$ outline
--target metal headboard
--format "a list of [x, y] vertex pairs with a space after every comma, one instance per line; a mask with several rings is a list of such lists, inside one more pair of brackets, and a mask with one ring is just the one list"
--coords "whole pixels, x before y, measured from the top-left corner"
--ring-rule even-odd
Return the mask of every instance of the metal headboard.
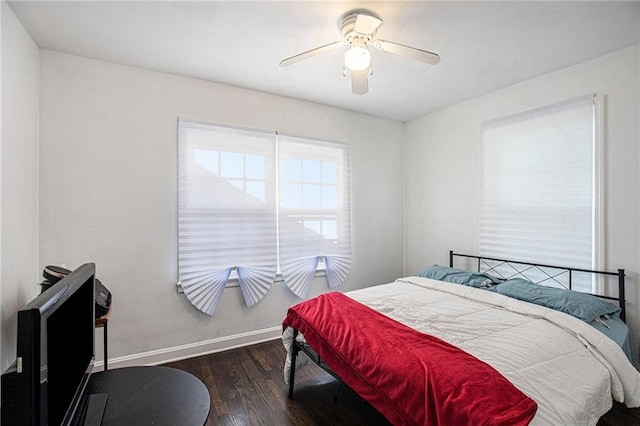
[[[621, 309], [620, 314], [620, 318], [625, 322], [625, 269], [619, 269], [615, 272], [602, 271], [533, 263], [466, 254], [456, 253], [450, 249], [449, 254], [449, 266], [454, 267], [454, 257], [459, 257], [473, 259], [477, 259], [477, 271], [488, 273], [495, 275], [499, 278], [504, 280], [518, 276], [528, 278], [527, 272], [533, 270], [543, 275], [543, 279], [534, 281], [539, 284], [547, 281], [551, 281], [563, 287], [566, 287], [564, 282], [559, 281], [560, 276], [567, 277], [568, 288], [572, 289], [573, 278], [574, 272], [592, 274], [598, 276], [618, 276], [618, 297], [588, 293], [600, 298], [617, 301]], [[513, 270], [512, 274], [505, 274], [496, 268], [506, 265]], [[543, 268], [554, 269], [553, 274]]]

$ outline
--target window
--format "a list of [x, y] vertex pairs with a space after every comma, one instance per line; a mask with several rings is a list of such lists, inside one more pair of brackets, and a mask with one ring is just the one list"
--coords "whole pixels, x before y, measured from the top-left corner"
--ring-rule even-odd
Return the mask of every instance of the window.
[[279, 273], [288, 287], [300, 298], [306, 297], [319, 263], [325, 266], [328, 285], [333, 288], [343, 281], [350, 267], [350, 225], [348, 149], [346, 145], [282, 136], [275, 134], [222, 127], [179, 119], [178, 183], [178, 270], [180, 283], [186, 295], [193, 304], [205, 313], [212, 314], [231, 276], [236, 277], [247, 305], [252, 306], [264, 297]]
[[[592, 269], [598, 267], [599, 243], [598, 194], [594, 97], [589, 95], [546, 107], [485, 123], [482, 128], [482, 144], [483, 162], [480, 219], [480, 253], [484, 256], [505, 258], [556, 265], [568, 265], [579, 268]], [[574, 276], [574, 288], [590, 291], [593, 284], [584, 280], [576, 282]]]
[[284, 280], [292, 291], [300, 297], [304, 298], [308, 292], [314, 272], [319, 261], [324, 260], [329, 287], [335, 288], [343, 281], [348, 272], [350, 264], [350, 241], [349, 176], [348, 157], [345, 145], [321, 143], [298, 138], [279, 136], [278, 140], [280, 196], [279, 211], [279, 264]]

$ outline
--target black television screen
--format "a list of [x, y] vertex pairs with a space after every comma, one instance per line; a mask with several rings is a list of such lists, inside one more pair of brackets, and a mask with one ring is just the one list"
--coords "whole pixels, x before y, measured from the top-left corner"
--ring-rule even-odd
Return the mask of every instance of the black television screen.
[[95, 265], [89, 262], [75, 270], [18, 311], [17, 350], [14, 377], [15, 389], [5, 389], [5, 381], [10, 382], [3, 377], [3, 392], [15, 392], [15, 403], [10, 405], [15, 414], [7, 418], [4, 411], [8, 407], [3, 407], [3, 420], [15, 420], [18, 425], [51, 425], [70, 424], [78, 408], [94, 362], [94, 350], [95, 302], [94, 293]]

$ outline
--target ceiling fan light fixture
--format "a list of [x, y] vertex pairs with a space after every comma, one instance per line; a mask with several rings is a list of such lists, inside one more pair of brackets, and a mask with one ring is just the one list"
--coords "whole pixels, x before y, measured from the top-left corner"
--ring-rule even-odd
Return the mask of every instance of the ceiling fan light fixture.
[[363, 46], [353, 46], [348, 50], [346, 51], [344, 56], [345, 66], [351, 70], [357, 71], [365, 69], [369, 67], [371, 62], [371, 54], [367, 48]]
[[376, 38], [377, 30], [383, 24], [382, 20], [371, 11], [363, 9], [355, 9], [344, 14], [340, 19], [338, 24], [343, 39], [298, 54], [281, 61], [279, 65], [285, 67], [316, 55], [346, 46], [350, 47], [344, 55], [343, 77], [347, 76], [346, 68], [350, 71], [352, 83], [352, 94], [363, 95], [368, 92], [368, 75], [373, 75], [371, 66], [372, 56], [369, 50], [370, 45], [380, 51], [406, 57], [432, 65], [436, 65], [441, 61], [438, 54], [420, 49]]

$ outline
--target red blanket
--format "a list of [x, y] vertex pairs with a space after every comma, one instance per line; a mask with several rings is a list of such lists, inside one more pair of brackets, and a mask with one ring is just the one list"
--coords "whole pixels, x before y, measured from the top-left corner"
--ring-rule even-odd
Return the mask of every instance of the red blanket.
[[458, 348], [435, 337], [418, 332], [340, 293], [334, 291], [290, 307], [282, 327], [290, 326], [301, 332], [307, 342], [344, 382], [379, 411], [394, 425], [527, 425], [535, 414], [538, 405], [492, 367]]

